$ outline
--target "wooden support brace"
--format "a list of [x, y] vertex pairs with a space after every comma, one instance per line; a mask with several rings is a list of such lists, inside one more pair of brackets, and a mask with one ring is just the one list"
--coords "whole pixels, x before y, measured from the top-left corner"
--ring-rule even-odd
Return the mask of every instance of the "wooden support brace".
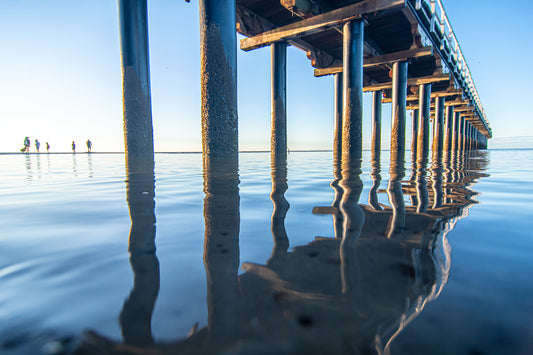
[[445, 103], [445, 106], [455, 106], [468, 105], [469, 103], [469, 101], [467, 100], [457, 99], [459, 100], [450, 101]]
[[[449, 74], [437, 74], [435, 75], [408, 79], [407, 84], [408, 86], [412, 86], [440, 82], [449, 80]], [[364, 92], [369, 92], [387, 89], [392, 89], [392, 82], [387, 82], [385, 83], [376, 84], [365, 86], [363, 89]]]
[[[450, 90], [434, 92], [431, 94], [431, 98], [455, 96], [462, 95], [463, 92], [462, 89], [452, 89], [454, 90]], [[412, 102], [413, 104], [417, 104], [419, 97], [418, 95], [408, 95], [407, 98], [407, 103]], [[381, 103], [390, 103], [392, 102], [392, 98], [383, 98]], [[450, 104], [451, 102], [447, 103], [446, 102], [446, 106], [456, 106]], [[466, 103], [464, 101], [460, 103], [462, 104]]]
[[454, 108], [455, 113], [456, 112], [472, 112], [474, 111], [474, 107], [470, 106], [461, 106]]
[[[430, 46], [425, 47], [402, 51], [383, 55], [375, 57], [364, 58], [363, 68], [369, 68], [382, 65], [391, 65], [395, 62], [408, 61], [414, 58], [418, 58], [423, 57], [432, 56], [433, 52], [433, 48]], [[327, 68], [321, 69], [315, 69], [314, 74], [315, 77], [330, 75], [342, 72], [342, 65], [338, 65]]]

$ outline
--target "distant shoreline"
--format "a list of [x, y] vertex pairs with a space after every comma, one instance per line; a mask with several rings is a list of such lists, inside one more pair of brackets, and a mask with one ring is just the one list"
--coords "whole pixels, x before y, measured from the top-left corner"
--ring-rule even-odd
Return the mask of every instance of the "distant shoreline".
[[[107, 155], [116, 154], [126, 154], [123, 152], [78, 152], [74, 153], [70, 152], [31, 152], [27, 153], [17, 152], [0, 152], [0, 155], [96, 155], [109, 154]], [[154, 154], [203, 154], [199, 151], [181, 152], [172, 152], [163, 151], [159, 152], [155, 152]], [[490, 148], [486, 151], [516, 150], [533, 150], [533, 147], [529, 148]], [[307, 152], [332, 152], [332, 150], [292, 150], [288, 153]], [[238, 153], [270, 153], [270, 151], [265, 150], [253, 151], [247, 150], [245, 151], [241, 151]], [[381, 152], [386, 152], [390, 151], [390, 149], [382, 149]], [[370, 151], [370, 149], [363, 149], [363, 151]], [[406, 152], [410, 152], [409, 148]]]

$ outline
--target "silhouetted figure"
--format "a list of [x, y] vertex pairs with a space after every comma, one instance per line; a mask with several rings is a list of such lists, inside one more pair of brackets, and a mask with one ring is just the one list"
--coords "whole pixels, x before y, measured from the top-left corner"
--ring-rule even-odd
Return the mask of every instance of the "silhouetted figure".
[[73, 153], [75, 153], [76, 146], [75, 141], [72, 141], [72, 145], [71, 143]]
[[35, 147], [37, 152], [39, 152], [40, 148], [40, 143], [37, 138], [36, 140], [35, 138]]
[[30, 141], [29, 137], [25, 137], [24, 141], [24, 145], [23, 149], [20, 150], [23, 152], [29, 152], [30, 142]]
[[48, 142], [46, 142], [46, 147], [48, 154], [49, 152], [50, 146]]
[[92, 148], [92, 143], [89, 139], [86, 141], [87, 149], [88, 153], [90, 153]]

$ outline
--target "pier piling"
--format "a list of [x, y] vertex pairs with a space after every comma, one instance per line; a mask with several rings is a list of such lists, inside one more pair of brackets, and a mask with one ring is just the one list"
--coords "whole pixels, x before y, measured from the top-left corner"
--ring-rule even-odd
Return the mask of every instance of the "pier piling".
[[271, 108], [272, 112], [271, 133], [271, 147], [272, 161], [285, 161], [287, 157], [287, 133], [286, 110], [286, 44], [283, 42], [276, 42], [271, 45]]
[[434, 125], [433, 148], [433, 152], [441, 153], [443, 149], [444, 133], [443, 135], [444, 123], [445, 99], [442, 97], [435, 97], [435, 116]]
[[431, 84], [422, 84], [419, 88], [419, 114], [417, 151], [417, 155], [418, 159], [425, 158], [426, 160], [429, 152], [429, 129], [430, 113], [431, 91]]
[[451, 151], [452, 149], [453, 130], [454, 108], [453, 106], [448, 106], [446, 109], [445, 125], [444, 132], [443, 150], [447, 152]]
[[199, 0], [200, 24], [201, 85], [202, 144], [204, 160], [232, 157], [231, 164], [238, 166], [238, 125], [237, 102], [237, 66], [235, 22], [236, 4], [235, 0]]
[[342, 124], [343, 116], [343, 77], [342, 73], [336, 73], [334, 76], [334, 138], [333, 147], [334, 159], [340, 161], [342, 154], [342, 142], [343, 128]]
[[153, 140], [153, 135], [149, 65], [148, 41], [147, 6], [146, 0], [135, 1], [131, 0], [119, 0], [118, 4], [119, 16], [120, 39], [123, 91], [123, 122], [126, 164], [133, 171], [146, 160], [153, 160], [154, 149]]
[[363, 52], [364, 30], [364, 22], [360, 20], [344, 23], [343, 30], [343, 156], [346, 155], [346, 159], [361, 159], [362, 155], [362, 115], [363, 71]]
[[399, 164], [403, 164], [405, 153], [405, 136], [406, 114], [407, 82], [407, 76], [408, 62], [396, 62], [393, 64], [392, 77], [392, 117], [391, 140], [391, 161], [398, 161]]
[[372, 132], [371, 149], [372, 159], [379, 161], [381, 153], [381, 131], [382, 109], [382, 91], [374, 91], [372, 94]]

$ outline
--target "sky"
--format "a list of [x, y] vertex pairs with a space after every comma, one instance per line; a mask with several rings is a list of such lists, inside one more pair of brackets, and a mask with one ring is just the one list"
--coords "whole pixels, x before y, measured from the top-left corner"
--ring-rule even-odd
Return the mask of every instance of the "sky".
[[[0, 8], [0, 152], [18, 152], [23, 145], [24, 136], [30, 136], [34, 152], [34, 141], [49, 142], [52, 152], [70, 151], [71, 142], [75, 141], [79, 150], [84, 150], [87, 138], [93, 142], [93, 151], [123, 151], [122, 94], [117, 0], [1, 0]], [[497, 0], [442, 0], [467, 61], [493, 132], [494, 142], [514, 141], [511, 137], [533, 136], [533, 111], [528, 107], [532, 96], [533, 71], [529, 70], [528, 60], [533, 57], [532, 37], [533, 3], [526, 0], [512, 0], [512, 6], [503, 6]], [[197, 0], [148, 0], [148, 13], [154, 142], [156, 151], [201, 151], [199, 24]], [[304, 52], [290, 46], [288, 52], [287, 75], [288, 145], [290, 150], [307, 149], [331, 149], [333, 133], [333, 77], [315, 78], [309, 61]], [[238, 73], [239, 141], [241, 150], [270, 150], [270, 52], [268, 47], [249, 52], [237, 51]], [[364, 94], [363, 147], [369, 147], [371, 135], [371, 96]], [[390, 104], [383, 104], [383, 149], [390, 141]], [[411, 122], [408, 114], [408, 133]]]

